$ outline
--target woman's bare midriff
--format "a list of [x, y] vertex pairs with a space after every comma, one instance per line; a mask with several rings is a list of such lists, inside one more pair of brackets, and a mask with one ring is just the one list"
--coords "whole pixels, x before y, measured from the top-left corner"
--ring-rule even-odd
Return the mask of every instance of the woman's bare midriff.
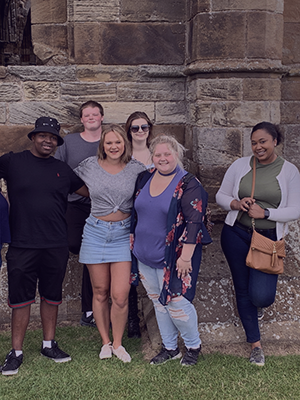
[[124, 213], [119, 210], [117, 212], [108, 214], [109, 215], [101, 216], [95, 216], [95, 218], [108, 222], [116, 222], [121, 221], [127, 219], [130, 215], [130, 213]]

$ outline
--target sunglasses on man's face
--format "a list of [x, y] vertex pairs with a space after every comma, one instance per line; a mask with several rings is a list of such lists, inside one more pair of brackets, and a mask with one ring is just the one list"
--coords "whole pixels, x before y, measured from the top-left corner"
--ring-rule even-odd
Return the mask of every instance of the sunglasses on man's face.
[[144, 132], [148, 132], [149, 130], [149, 126], [148, 124], [144, 124], [140, 126], [136, 125], [132, 125], [130, 129], [131, 129], [131, 132], [136, 133], [138, 132], [141, 127], [141, 130]]

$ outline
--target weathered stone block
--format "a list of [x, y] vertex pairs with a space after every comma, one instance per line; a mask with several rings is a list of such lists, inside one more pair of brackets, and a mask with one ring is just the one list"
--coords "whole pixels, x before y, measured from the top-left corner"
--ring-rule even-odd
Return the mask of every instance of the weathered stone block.
[[34, 52], [41, 61], [46, 62], [50, 59], [54, 57], [59, 57], [63, 60], [67, 61], [68, 57], [67, 51], [68, 49], [67, 34], [67, 27], [62, 25], [43, 25], [32, 25], [32, 40], [34, 48]]
[[[247, 57], [251, 58], [274, 59], [281, 60], [282, 55], [283, 31], [283, 18], [282, 14], [272, 14], [260, 12], [254, 12], [247, 15]], [[256, 29], [259, 25], [260, 29]]]
[[124, 21], [130, 20], [131, 21], [157, 21], [166, 20], [171, 22], [174, 21], [181, 21], [185, 20], [186, 10], [186, 2], [179, 0], [166, 0], [162, 1], [152, 0], [141, 0], [138, 2], [135, 0], [123, 0], [121, 4], [121, 20]]
[[246, 33], [246, 14], [237, 12], [228, 14], [220, 13], [215, 13], [211, 15], [207, 14], [197, 14], [189, 24], [189, 38], [188, 36], [189, 61], [192, 62], [198, 60], [202, 61], [211, 59], [215, 60], [219, 59], [234, 58], [243, 59], [245, 56], [246, 41], [245, 43]]
[[268, 100], [280, 100], [281, 96], [281, 83], [279, 79], [274, 79], [260, 78], [262, 79], [254, 78], [248, 79], [243, 79], [243, 100], [249, 101], [250, 100], [255, 100], [259, 101]]
[[283, 12], [285, 22], [300, 22], [300, 11], [299, 4], [298, 0], [285, 0], [284, 3], [284, 14]]
[[30, 100], [56, 100], [60, 98], [60, 96], [61, 88], [59, 83], [41, 82], [25, 82], [23, 87], [24, 89], [25, 99]]
[[284, 124], [300, 124], [300, 101], [293, 101], [289, 102], [287, 101], [283, 101], [280, 103], [281, 115], [281, 123]]
[[75, 62], [78, 64], [98, 64], [100, 60], [100, 48], [99, 44], [100, 34], [100, 27], [98, 23], [76, 23], [74, 26], [74, 52]]
[[252, 128], [244, 128], [243, 130], [242, 128], [243, 134], [243, 151], [242, 155], [244, 156], [248, 156], [252, 155], [251, 138], [251, 132]]
[[34, 129], [34, 125], [28, 126], [22, 125], [24, 126], [6, 126], [0, 125], [0, 143], [1, 155], [10, 151], [18, 152], [31, 148], [31, 142], [28, 138], [27, 135], [30, 131]]
[[80, 101], [84, 102], [92, 98], [96, 101], [112, 101], [116, 100], [117, 96], [117, 85], [114, 83], [79, 83], [76, 82], [72, 83], [62, 83], [62, 99], [68, 101]]
[[117, 92], [118, 96], [118, 101], [139, 101], [143, 100], [148, 101], [183, 101], [185, 96], [184, 95], [184, 80], [169, 80], [167, 81], [161, 81], [149, 82], [139, 83], [141, 82], [133, 83], [119, 83]]
[[224, 11], [233, 10], [231, 11], [240, 10], [257, 10], [270, 11], [274, 11], [278, 13], [282, 13], [284, 6], [284, 1], [278, 0], [264, 0], [266, 1], [258, 0], [252, 0], [251, 2], [248, 0], [213, 0], [212, 3], [213, 4], [212, 9], [214, 11]]
[[280, 109], [280, 101], [272, 101], [270, 105], [270, 122], [274, 123], [275, 124], [279, 124], [281, 120]]
[[182, 125], [162, 124], [160, 125], [155, 125], [153, 126], [153, 130], [154, 136], [161, 134], [170, 135], [171, 135], [177, 139], [181, 144], [184, 144], [185, 131], [185, 127], [186, 126]]
[[31, 0], [31, 20], [32, 24], [42, 24], [59, 23], [63, 23], [67, 21], [67, 0]]
[[282, 63], [287, 64], [300, 63], [300, 54], [299, 50], [300, 46], [300, 22], [296, 23], [284, 23], [283, 46]]
[[300, 80], [299, 76], [298, 78], [293, 77], [293, 78], [284, 79], [282, 80], [281, 91], [281, 99], [284, 101], [300, 101]]
[[5, 123], [6, 121], [6, 104], [4, 103], [0, 103], [0, 123]]
[[56, 101], [49, 102], [27, 101], [20, 103], [11, 103], [9, 106], [9, 123], [18, 125], [23, 124], [34, 124], [35, 120], [41, 116], [50, 116], [56, 118], [61, 123], [71, 124], [74, 123], [78, 123], [78, 105], [74, 105], [70, 101], [62, 102]]
[[181, 66], [177, 66], [171, 65], [167, 66], [153, 65], [129, 66], [116, 66], [112, 69], [111, 66], [91, 66], [84, 65], [84, 66], [77, 66], [77, 78], [82, 81], [116, 82], [129, 81], [133, 82], [144, 81], [148, 81], [159, 78], [180, 78], [184, 77]]
[[210, 11], [211, 3], [211, 1], [209, 0], [189, 0], [188, 8], [189, 12], [188, 15], [188, 19], [193, 18], [196, 14]]
[[201, 166], [207, 166], [225, 165], [229, 166], [238, 156], [241, 156], [242, 146], [242, 132], [238, 129], [208, 128], [204, 128], [194, 127], [193, 132], [194, 145], [193, 148], [193, 160]]
[[185, 29], [183, 24], [169, 24], [163, 23], [159, 24], [143, 23], [138, 24], [130, 23], [102, 23], [100, 29], [101, 63], [106, 64], [118, 65], [156, 64], [160, 64], [164, 65], [173, 64], [181, 65], [184, 61], [185, 55]]
[[163, 123], [185, 123], [186, 121], [186, 103], [182, 101], [166, 103], [158, 102], [155, 105], [156, 124]]
[[5, 78], [7, 74], [7, 70], [6, 67], [2, 66], [0, 66], [0, 79], [4, 79]]
[[142, 111], [146, 113], [152, 121], [154, 118], [154, 103], [148, 102], [121, 102], [103, 102], [101, 103], [104, 108], [104, 123], [112, 123], [125, 124], [126, 121], [130, 114], [136, 111]]
[[268, 121], [270, 118], [270, 104], [267, 102], [253, 102], [239, 102], [217, 103], [212, 103], [212, 120], [214, 125], [229, 126], [253, 126], [257, 123], [263, 121]]
[[197, 101], [188, 105], [188, 122], [194, 125], [203, 126], [201, 127], [210, 126], [211, 124], [211, 117], [212, 113], [211, 108], [211, 103], [203, 103], [199, 101]]
[[112, 21], [116, 21], [119, 19], [120, 9], [120, 4], [119, 0], [108, 0], [102, 1], [80, 0], [73, 0], [73, 14], [74, 22], [89, 22]]
[[21, 87], [19, 84], [15, 83], [0, 83], [0, 97], [1, 101], [11, 102], [14, 101], [20, 101], [22, 97], [21, 92]]
[[65, 82], [72, 81], [76, 81], [76, 66], [53, 66], [49, 67], [45, 66], [8, 66], [7, 69], [9, 74], [18, 78], [23, 81], [61, 81]]
[[225, 322], [232, 319], [235, 312], [234, 299], [233, 292], [231, 288], [232, 284], [231, 279], [209, 279], [200, 273], [197, 284], [197, 293], [194, 301], [193, 302], [200, 317], [200, 322]]
[[242, 100], [242, 79], [206, 79], [201, 79], [193, 80], [189, 82], [187, 94], [187, 99], [191, 101], [201, 100], [202, 101], [219, 100], [224, 101], [231, 101]]
[[[298, 118], [298, 122], [292, 125], [287, 125], [283, 127], [284, 139], [285, 144], [284, 149], [284, 157], [289, 161], [295, 164], [300, 171], [300, 156], [299, 158], [300, 150], [300, 131], [299, 133], [300, 116], [299, 107], [300, 109], [300, 104], [298, 101], [297, 106], [293, 107], [294, 112], [298, 112], [299, 113], [294, 115]], [[285, 103], [285, 110], [281, 110], [283, 111], [283, 117], [287, 118], [285, 111], [289, 109], [291, 103]]]

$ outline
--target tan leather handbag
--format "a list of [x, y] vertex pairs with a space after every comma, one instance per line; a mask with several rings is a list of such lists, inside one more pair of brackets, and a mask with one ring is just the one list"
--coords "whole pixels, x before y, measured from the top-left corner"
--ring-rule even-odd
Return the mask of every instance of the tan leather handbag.
[[[284, 238], [278, 241], [274, 241], [258, 233], [255, 229], [255, 220], [252, 218], [253, 231], [250, 248], [248, 254], [246, 258], [246, 265], [254, 269], [256, 269], [266, 273], [273, 274], [282, 274], [284, 271], [283, 259], [286, 257], [285, 250], [285, 243]], [[256, 160], [254, 156], [253, 163], [253, 174], [251, 196], [253, 198], [254, 193], [256, 170]]]

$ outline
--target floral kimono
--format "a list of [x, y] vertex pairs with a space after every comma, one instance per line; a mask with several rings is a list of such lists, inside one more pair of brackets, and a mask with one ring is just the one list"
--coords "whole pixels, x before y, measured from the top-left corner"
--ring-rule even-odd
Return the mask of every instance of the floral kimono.
[[[186, 173], [177, 185], [172, 197], [168, 211], [165, 247], [163, 287], [159, 299], [162, 305], [168, 304], [173, 297], [184, 295], [191, 303], [195, 295], [196, 284], [201, 262], [202, 250], [202, 245], [206, 245], [212, 242], [204, 223], [204, 218], [207, 205], [208, 196], [198, 179], [189, 173]], [[182, 251], [182, 247], [184, 243], [191, 244], [196, 244], [192, 259], [192, 272], [182, 279], [177, 277], [176, 262], [180, 256]], [[137, 180], [135, 193], [135, 200], [146, 183], [152, 176], [154, 172], [145, 171], [140, 174]], [[137, 260], [132, 253], [132, 264], [131, 283], [137, 285], [138, 283], [138, 267]], [[133, 207], [131, 225], [131, 247], [133, 250], [135, 227], [137, 223], [137, 216], [134, 205]]]

